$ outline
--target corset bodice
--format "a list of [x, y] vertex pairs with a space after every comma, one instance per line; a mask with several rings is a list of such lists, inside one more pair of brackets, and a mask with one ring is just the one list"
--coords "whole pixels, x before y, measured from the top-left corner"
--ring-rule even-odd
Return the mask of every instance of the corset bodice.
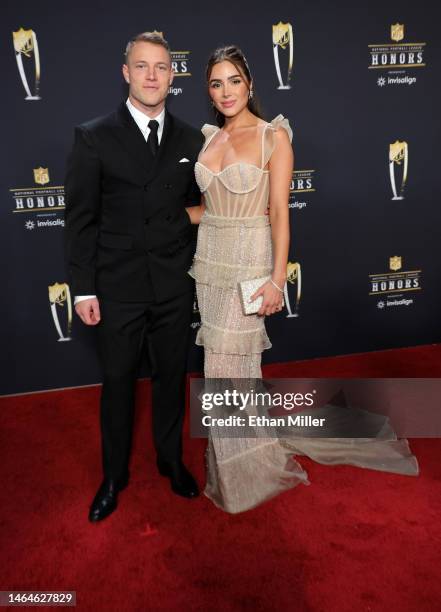
[[[279, 114], [275, 119], [263, 126], [261, 145], [261, 166], [245, 161], [238, 161], [228, 165], [216, 173], [198, 160], [195, 165], [195, 177], [201, 191], [204, 195], [208, 214], [235, 218], [240, 217], [252, 217], [264, 215], [269, 203], [269, 170], [265, 169], [275, 146], [274, 132], [281, 127], [287, 131], [291, 140], [292, 134], [288, 120]], [[221, 129], [217, 126], [206, 124], [201, 129], [207, 139], [199, 155], [199, 159], [208, 146], [215, 134]]]

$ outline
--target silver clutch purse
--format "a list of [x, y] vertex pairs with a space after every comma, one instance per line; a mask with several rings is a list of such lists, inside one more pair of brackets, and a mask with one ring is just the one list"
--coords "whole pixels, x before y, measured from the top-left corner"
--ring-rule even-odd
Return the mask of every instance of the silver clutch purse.
[[[243, 311], [245, 315], [254, 314], [258, 312], [263, 302], [263, 296], [259, 296], [252, 302], [249, 301], [252, 295], [266, 282], [270, 280], [271, 276], [267, 276], [239, 282], [239, 294], [241, 299]], [[284, 306], [284, 301], [282, 297], [282, 306]]]

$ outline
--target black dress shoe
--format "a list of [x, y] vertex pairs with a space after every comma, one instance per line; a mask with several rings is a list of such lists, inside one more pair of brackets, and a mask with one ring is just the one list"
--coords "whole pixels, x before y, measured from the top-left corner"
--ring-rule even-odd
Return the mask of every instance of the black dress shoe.
[[97, 492], [90, 508], [89, 515], [89, 521], [94, 522], [100, 521], [108, 516], [116, 509], [117, 505], [118, 492], [124, 489], [128, 484], [128, 479], [117, 481], [109, 479], [104, 479]]
[[199, 495], [198, 485], [193, 477], [182, 462], [183, 461], [167, 461], [157, 458], [157, 466], [160, 474], [169, 478], [171, 484], [171, 488], [174, 493], [187, 498], [193, 498]]

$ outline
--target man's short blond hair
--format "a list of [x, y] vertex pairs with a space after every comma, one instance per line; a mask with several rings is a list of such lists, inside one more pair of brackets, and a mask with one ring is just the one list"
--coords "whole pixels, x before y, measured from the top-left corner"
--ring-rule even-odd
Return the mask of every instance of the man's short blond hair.
[[124, 55], [124, 60], [127, 65], [129, 55], [134, 45], [139, 42], [146, 42], [159, 45], [166, 49], [169, 55], [171, 61], [171, 50], [169, 44], [160, 32], [155, 31], [151, 32], [144, 32], [136, 35], [127, 43]]

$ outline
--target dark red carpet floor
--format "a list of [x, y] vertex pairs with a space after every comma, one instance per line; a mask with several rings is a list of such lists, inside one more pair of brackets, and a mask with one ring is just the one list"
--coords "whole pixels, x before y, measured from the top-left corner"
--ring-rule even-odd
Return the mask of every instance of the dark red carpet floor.
[[[260, 610], [345, 612], [364, 611], [433, 611], [441, 608], [441, 443], [439, 439], [416, 439], [409, 441], [422, 470], [419, 477], [406, 477], [345, 466], [325, 467], [304, 458], [298, 459], [308, 472], [311, 486], [301, 485], [246, 513], [231, 516], [216, 509], [204, 495], [193, 501], [176, 497], [155, 470], [148, 409], [150, 393], [148, 380], [138, 383], [138, 403], [129, 488], [120, 494], [120, 508], [103, 523], [92, 525], [87, 521], [88, 506], [100, 481], [100, 461], [98, 411], [99, 387], [18, 396], [1, 399], [1, 549], [0, 590], [76, 590], [78, 610], [135, 611], [237, 611]], [[268, 366], [264, 376], [441, 377], [441, 346], [430, 346]], [[205, 440], [192, 439], [185, 435], [185, 460], [203, 486]]]

